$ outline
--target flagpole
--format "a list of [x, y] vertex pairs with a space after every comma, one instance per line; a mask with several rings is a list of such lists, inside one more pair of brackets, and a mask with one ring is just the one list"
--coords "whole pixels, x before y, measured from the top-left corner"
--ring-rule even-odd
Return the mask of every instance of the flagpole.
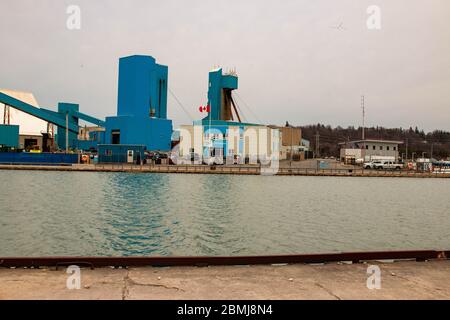
[[[209, 120], [209, 130], [208, 128], [209, 134], [209, 140], [210, 148], [214, 147], [212, 146], [211, 131], [211, 109], [209, 104], [209, 100], [207, 104], [207, 109]], [[212, 150], [208, 150], [209, 153]], [[209, 156], [211, 156], [210, 154]]]

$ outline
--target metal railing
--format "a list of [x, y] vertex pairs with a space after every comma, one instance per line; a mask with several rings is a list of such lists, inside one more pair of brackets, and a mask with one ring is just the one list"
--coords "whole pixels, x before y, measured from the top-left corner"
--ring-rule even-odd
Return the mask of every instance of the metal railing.
[[282, 167], [278, 168], [268, 168], [257, 165], [218, 165], [214, 166], [185, 164], [181, 165], [153, 164], [140, 165], [132, 164], [95, 164], [92, 170], [101, 171], [124, 171], [135, 172], [139, 171], [144, 172], [177, 173], [206, 173], [229, 174], [257, 174], [318, 176], [351, 176], [374, 177], [450, 177], [450, 173], [434, 172], [421, 172], [405, 170], [369, 170], [361, 168], [352, 169], [346, 168], [329, 168], [325, 169], [311, 168]]
[[69, 166], [69, 167], [73, 165], [72, 163], [49, 163], [31, 162], [0, 162], [0, 165], [17, 166]]
[[310, 168], [288, 167], [270, 168], [259, 165], [216, 165], [212, 166], [208, 165], [192, 164], [175, 165], [163, 164], [142, 164], [112, 163], [90, 164], [75, 164], [71, 165], [54, 163], [55, 164], [47, 164], [31, 163], [27, 164], [7, 163], [0, 163], [0, 169], [47, 170], [97, 171], [112, 172], [137, 172], [172, 173], [231, 174], [254, 175], [280, 175], [315, 176], [345, 176], [368, 177], [412, 177], [423, 178], [427, 177], [438, 178], [450, 178], [450, 172], [424, 172], [405, 170], [375, 170], [359, 168]]
[[412, 251], [390, 251], [366, 252], [329, 253], [282, 255], [237, 256], [187, 256], [183, 257], [171, 256], [165, 256], [145, 257], [141, 256], [129, 257], [0, 257], [0, 267], [10, 268], [13, 267], [53, 267], [73, 265], [78, 265], [93, 267], [127, 267], [150, 266], [197, 266], [220, 265], [250, 265], [296, 263], [321, 263], [345, 261], [350, 261], [354, 263], [360, 263], [365, 261], [384, 260], [413, 260], [417, 261], [436, 260], [446, 260], [450, 255], [450, 251], [420, 250], [414, 250]]

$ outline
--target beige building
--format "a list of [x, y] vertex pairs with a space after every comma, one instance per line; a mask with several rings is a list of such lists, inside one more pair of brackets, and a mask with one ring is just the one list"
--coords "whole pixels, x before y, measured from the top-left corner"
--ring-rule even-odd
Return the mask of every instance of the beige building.
[[304, 149], [302, 146], [302, 135], [301, 128], [289, 126], [280, 127], [278, 126], [270, 126], [271, 128], [280, 130], [280, 160], [292, 159], [295, 160], [304, 160]]
[[43, 149], [43, 136], [41, 135], [19, 135], [19, 148], [28, 151], [37, 149], [42, 151]]
[[195, 158], [195, 161], [201, 161], [201, 158], [216, 157], [225, 159], [226, 162], [256, 164], [262, 162], [267, 162], [274, 157], [278, 160], [281, 141], [281, 136], [278, 129], [273, 128], [261, 125], [250, 125], [230, 123], [229, 125], [225, 123], [223, 124], [215, 124], [211, 127], [206, 125], [182, 125], [179, 130], [180, 134], [180, 141], [178, 146], [177, 155], [179, 160], [188, 162]]
[[352, 141], [340, 143], [341, 148], [340, 151], [340, 155], [341, 161], [348, 163], [353, 162], [360, 162], [378, 160], [383, 160], [381, 159], [389, 160], [398, 161], [399, 157], [399, 145], [404, 143], [401, 141], [381, 140], [368, 139], [362, 140]]

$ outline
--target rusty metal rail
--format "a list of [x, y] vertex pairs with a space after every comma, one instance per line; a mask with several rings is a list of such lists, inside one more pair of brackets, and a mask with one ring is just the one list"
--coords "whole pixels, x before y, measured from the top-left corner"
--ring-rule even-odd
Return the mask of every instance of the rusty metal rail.
[[421, 251], [397, 251], [375, 252], [334, 253], [322, 254], [282, 255], [260, 256], [208, 256], [186, 257], [0, 257], [0, 267], [10, 268], [11, 267], [53, 267], [73, 265], [96, 267], [126, 267], [149, 266], [159, 267], [170, 266], [198, 266], [221, 265], [252, 265], [273, 264], [320, 263], [346, 261], [350, 261], [354, 263], [359, 263], [363, 261], [386, 260], [410, 260], [421, 261], [450, 258], [450, 251], [442, 251], [425, 250]]

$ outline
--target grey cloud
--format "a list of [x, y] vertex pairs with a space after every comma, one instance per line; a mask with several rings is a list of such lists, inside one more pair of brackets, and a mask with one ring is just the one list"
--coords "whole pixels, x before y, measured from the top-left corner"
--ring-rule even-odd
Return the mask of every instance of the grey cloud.
[[[199, 118], [197, 107], [206, 101], [208, 71], [215, 65], [237, 69], [240, 79], [239, 93], [262, 121], [282, 125], [286, 119], [295, 124], [324, 123], [343, 126], [360, 124], [360, 94], [366, 94], [368, 124], [395, 127], [419, 126], [429, 130], [436, 128], [449, 130], [450, 78], [450, 23], [447, 17], [450, 5], [446, 0], [373, 0], [257, 1], [199, 1], [108, 1], [6, 0], [0, 2], [0, 68], [2, 72], [0, 87], [34, 92], [41, 105], [52, 107], [59, 101], [78, 102], [84, 112], [101, 117], [115, 114], [117, 95], [117, 65], [119, 56], [134, 54], [152, 54], [160, 63], [169, 65], [169, 85], [186, 107]], [[66, 30], [66, 7], [70, 4], [80, 5], [82, 12], [82, 28], [79, 32]], [[382, 8], [382, 31], [369, 31], [366, 27], [366, 8], [373, 3]], [[169, 115], [177, 125], [191, 121], [170, 97]], [[247, 120], [256, 121], [247, 110]], [[343, 29], [332, 28], [342, 23]]]

